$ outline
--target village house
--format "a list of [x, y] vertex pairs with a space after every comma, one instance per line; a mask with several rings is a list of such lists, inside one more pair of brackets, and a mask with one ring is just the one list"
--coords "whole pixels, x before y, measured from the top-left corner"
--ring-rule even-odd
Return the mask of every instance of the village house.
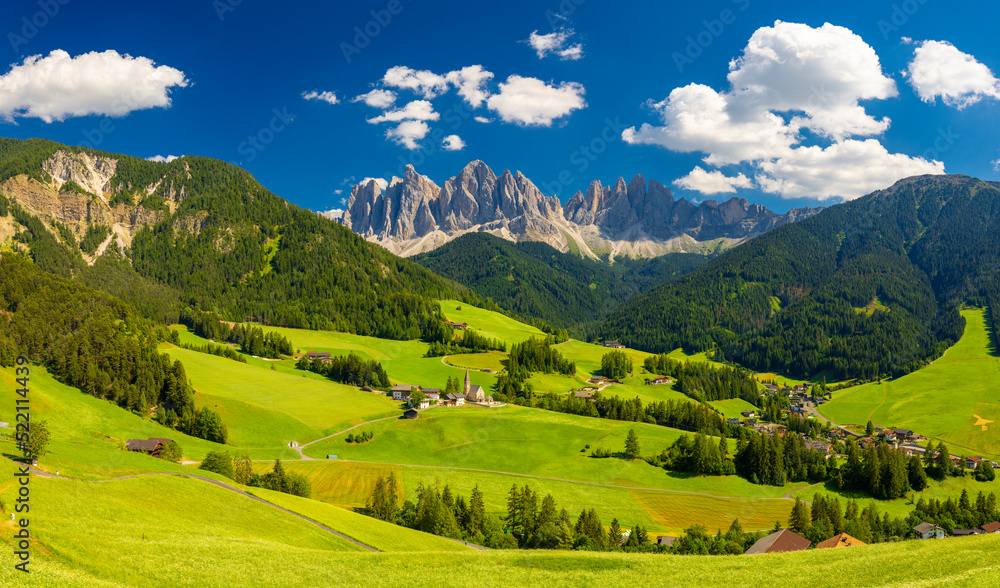
[[752, 418], [756, 415], [755, 414], [753, 410], [745, 410], [741, 412], [741, 415], [745, 418]]
[[658, 376], [651, 379], [645, 379], [645, 384], [650, 385], [673, 384], [673, 380], [666, 376]]
[[430, 400], [426, 398], [422, 400], [421, 400], [419, 404], [419, 408], [422, 409], [426, 409], [430, 407]]
[[824, 453], [826, 456], [833, 452], [833, 447], [831, 444], [821, 441], [813, 440], [804, 442], [807, 448]]
[[817, 549], [846, 547], [863, 546], [867, 544], [845, 533], [841, 533], [831, 538], [817, 544], [815, 548]]
[[839, 428], [835, 428], [830, 430], [830, 436], [836, 438], [843, 438], [847, 437], [848, 433], [846, 430]]
[[750, 418], [746, 419], [746, 426], [753, 428], [757, 423], [757, 419], [753, 418]]
[[982, 526], [980, 528], [984, 533], [995, 534], [1000, 534], [1000, 522], [995, 521]]
[[588, 379], [587, 382], [591, 384], [601, 385], [605, 385], [608, 383], [608, 379], [603, 376], [595, 376]]
[[728, 424], [731, 425], [739, 425], [740, 423], [740, 419], [738, 418], [733, 417], [728, 419]]
[[331, 362], [331, 354], [326, 352], [314, 352], [310, 351], [305, 354], [310, 361], [318, 359], [323, 363], [327, 363]]
[[599, 388], [591, 386], [576, 388], [575, 391], [592, 392], [599, 391]]
[[126, 442], [126, 448], [130, 451], [143, 452], [153, 457], [159, 457], [161, 449], [173, 440], [165, 438], [150, 438], [145, 440], [135, 439], [131, 439]]
[[591, 393], [587, 392], [575, 392], [574, 395], [575, 398], [581, 398], [589, 400], [593, 400], [593, 396]]
[[913, 528], [917, 539], [923, 540], [928, 539], [943, 538], [945, 534], [945, 530], [939, 526], [926, 522], [922, 522]]
[[626, 346], [617, 341], [603, 341], [600, 345], [607, 348], [611, 348], [622, 349]]
[[959, 529], [957, 528], [952, 531], [953, 536], [969, 536], [978, 535], [982, 533], [982, 529]]
[[896, 438], [900, 440], [909, 440], [914, 439], [915, 435], [913, 431], [906, 429], [894, 429], [893, 432]]
[[449, 326], [455, 329], [462, 330], [467, 330], [468, 326], [466, 322], [459, 322], [445, 321], [444, 323]]
[[397, 401], [408, 400], [414, 386], [398, 384], [393, 386], [392, 390], [392, 398]]
[[966, 461], [965, 467], [969, 469], [975, 469], [980, 463], [984, 461], [984, 458], [978, 456], [968, 457]]
[[786, 528], [761, 538], [750, 547], [744, 554], [749, 555], [765, 553], [773, 553], [797, 551], [805, 550], [811, 545], [811, 541]]
[[446, 406], [453, 406], [455, 407], [464, 405], [465, 401], [465, 396], [460, 393], [447, 393], [443, 398], [443, 404]]
[[768, 391], [772, 393], [777, 393], [779, 389], [776, 385], [772, 384], [764, 384], [764, 388]]
[[439, 400], [440, 398], [441, 390], [436, 388], [421, 388], [421, 392], [424, 394], [427, 399], [432, 400]]

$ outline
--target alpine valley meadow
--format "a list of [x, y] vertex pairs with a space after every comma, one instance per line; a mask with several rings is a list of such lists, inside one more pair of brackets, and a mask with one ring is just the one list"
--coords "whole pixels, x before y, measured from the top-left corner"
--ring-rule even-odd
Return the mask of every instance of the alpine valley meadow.
[[626, 11], [611, 3], [410, 4], [394, 0], [293, 6], [225, 0], [190, 6], [17, 1], [4, 5], [12, 63], [0, 76], [0, 320], [0, 450], [11, 474], [0, 479], [0, 586], [202, 587], [371, 586], [831, 586], [991, 586], [1000, 584], [1000, 249], [1000, 165], [997, 155], [1000, 53], [987, 42], [1000, 8], [857, 2], [792, 7], [725, 0], [698, 6], [642, 2]]

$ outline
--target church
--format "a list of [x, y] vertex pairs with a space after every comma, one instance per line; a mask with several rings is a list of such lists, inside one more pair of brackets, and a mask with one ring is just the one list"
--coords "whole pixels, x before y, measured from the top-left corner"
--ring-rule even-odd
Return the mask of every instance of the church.
[[483, 387], [478, 385], [472, 386], [470, 379], [469, 370], [467, 369], [465, 374], [464, 393], [467, 401], [472, 402], [482, 403], [486, 401], [486, 396]]

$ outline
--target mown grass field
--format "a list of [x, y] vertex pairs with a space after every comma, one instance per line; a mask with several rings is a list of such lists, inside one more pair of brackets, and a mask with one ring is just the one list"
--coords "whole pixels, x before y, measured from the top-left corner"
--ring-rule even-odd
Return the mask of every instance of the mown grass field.
[[[213, 400], [221, 398], [236, 402], [224, 403], [227, 415], [237, 426], [229, 426], [234, 444], [252, 447], [265, 447], [294, 440], [305, 441], [321, 437], [329, 429], [338, 430], [357, 423], [399, 412], [399, 404], [383, 396], [361, 391], [355, 387], [338, 384], [323, 378], [311, 378], [235, 361], [170, 345], [164, 343], [161, 349], [175, 359], [181, 360], [196, 391], [196, 405], [211, 404]], [[278, 434], [269, 430], [269, 416], [271, 412], [278, 413], [277, 424], [285, 429]], [[308, 438], [300, 437], [307, 432], [281, 416], [289, 417], [315, 430]], [[241, 419], [247, 427], [238, 426]], [[245, 407], [252, 408], [241, 415]], [[293, 433], [297, 437], [285, 438]]]
[[925, 368], [894, 380], [867, 384], [834, 393], [833, 400], [821, 407], [820, 413], [838, 424], [865, 424], [869, 418], [877, 425], [907, 428], [925, 436], [946, 441], [953, 453], [981, 454], [996, 457], [1000, 455], [1000, 357], [994, 356], [985, 321], [985, 310], [966, 310], [961, 312], [967, 322], [964, 336], [941, 357]]
[[509, 349], [512, 344], [521, 342], [531, 337], [545, 337], [544, 333], [536, 328], [517, 321], [501, 314], [483, 309], [456, 300], [444, 300], [439, 303], [443, 314], [447, 320], [454, 322], [464, 322], [468, 324], [470, 330], [475, 330], [479, 334], [489, 338], [504, 341]]
[[[786, 521], [794, 501], [728, 496], [701, 496], [682, 492], [665, 492], [638, 488], [632, 489], [614, 486], [621, 481], [614, 478], [604, 486], [599, 485], [486, 472], [425, 466], [393, 466], [381, 464], [338, 461], [283, 461], [284, 469], [301, 473], [311, 480], [314, 499], [346, 508], [362, 507], [370, 495], [378, 478], [394, 473], [401, 484], [406, 499], [416, 501], [418, 485], [449, 485], [452, 491], [467, 497], [475, 485], [483, 492], [487, 510], [501, 517], [506, 514], [506, 499], [512, 484], [527, 485], [543, 496], [548, 493], [553, 494], [559, 508], [566, 508], [575, 518], [583, 509], [596, 508], [606, 526], [616, 517], [624, 527], [641, 524], [653, 532], [677, 534], [692, 524], [702, 521], [713, 524], [724, 521], [724, 529], [737, 517], [747, 529], [767, 529], [773, 527], [776, 517]], [[717, 478], [712, 481], [716, 491], [737, 490], [744, 481], [737, 478]], [[254, 467], [261, 472], [270, 470], [271, 464], [259, 463]], [[616, 470], [618, 465], [603, 459], [609, 467]]]
[[708, 402], [711, 406], [723, 414], [727, 418], [743, 418], [741, 412], [747, 410], [752, 410], [756, 413], [760, 411], [755, 406], [744, 400], [739, 398]]

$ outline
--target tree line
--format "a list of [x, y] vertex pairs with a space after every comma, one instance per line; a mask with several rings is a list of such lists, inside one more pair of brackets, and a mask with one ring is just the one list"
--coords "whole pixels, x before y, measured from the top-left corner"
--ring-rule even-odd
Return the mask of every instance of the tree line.
[[199, 465], [199, 469], [214, 472], [227, 477], [242, 485], [261, 488], [290, 494], [307, 498], [311, 497], [311, 484], [307, 478], [301, 474], [294, 472], [287, 472], [279, 460], [275, 460], [272, 470], [263, 474], [254, 473], [249, 455], [245, 454], [233, 456], [227, 451], [222, 452], [210, 451]]
[[359, 387], [368, 386], [372, 388], [385, 391], [392, 387], [387, 374], [381, 363], [374, 359], [368, 360], [362, 358], [352, 351], [346, 356], [333, 356], [325, 361], [318, 358], [310, 360], [307, 355], [303, 355], [296, 364], [296, 368], [323, 375], [332, 380], [341, 383]]
[[645, 370], [655, 374], [670, 376], [676, 379], [679, 388], [683, 393], [700, 402], [704, 402], [740, 398], [758, 407], [761, 407], [761, 397], [758, 391], [757, 383], [749, 371], [741, 368], [733, 368], [726, 366], [715, 367], [706, 362], [681, 361], [671, 358], [666, 353], [647, 357], [644, 361]]
[[294, 351], [291, 342], [284, 336], [274, 331], [265, 332], [261, 327], [253, 325], [243, 325], [238, 323], [231, 326], [221, 320], [214, 313], [198, 311], [188, 308], [182, 311], [180, 315], [180, 323], [188, 326], [196, 336], [216, 341], [224, 341], [238, 345], [242, 352], [252, 356], [279, 359], [283, 356], [293, 355]]

